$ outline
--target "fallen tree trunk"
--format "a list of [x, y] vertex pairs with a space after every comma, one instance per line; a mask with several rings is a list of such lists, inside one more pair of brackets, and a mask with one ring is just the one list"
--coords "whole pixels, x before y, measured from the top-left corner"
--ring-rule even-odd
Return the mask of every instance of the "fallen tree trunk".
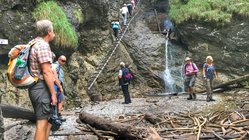
[[145, 131], [144, 130], [140, 131], [142, 130], [136, 128], [133, 126], [128, 124], [124, 124], [115, 122], [110, 121], [112, 120], [103, 119], [103, 118], [92, 115], [83, 111], [82, 110], [79, 116], [79, 119], [84, 123], [91, 125], [91, 126], [101, 130], [107, 131], [111, 131], [118, 134], [118, 136], [129, 139], [143, 139], [141, 135], [138, 134]]
[[30, 110], [23, 108], [9, 105], [5, 104], [0, 104], [0, 106], [2, 110], [3, 117], [8, 118], [19, 118], [28, 120], [33, 121], [35, 121], [36, 120], [34, 112]]
[[[242, 76], [237, 78], [224, 83], [214, 86], [213, 89], [224, 88], [234, 84], [242, 82], [246, 80], [248, 80], [249, 76], [249, 74]], [[198, 91], [198, 93], [202, 93], [207, 91], [205, 90], [201, 90], [203, 91]]]
[[156, 124], [162, 121], [160, 118], [150, 113], [146, 113], [144, 117], [144, 119], [148, 121], [153, 124]]

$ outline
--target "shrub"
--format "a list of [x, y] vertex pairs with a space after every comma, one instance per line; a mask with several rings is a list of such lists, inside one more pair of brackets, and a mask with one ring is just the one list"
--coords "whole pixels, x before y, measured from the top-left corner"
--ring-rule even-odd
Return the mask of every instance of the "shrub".
[[38, 4], [33, 13], [34, 18], [37, 20], [44, 19], [48, 19], [52, 21], [53, 23], [54, 31], [56, 35], [55, 38], [55, 45], [61, 47], [71, 48], [75, 48], [78, 44], [78, 38], [76, 33], [73, 27], [69, 22], [63, 10], [56, 2], [52, 1], [47, 1], [49, 2], [42, 2]]
[[173, 0], [175, 1], [170, 1], [171, 8], [169, 14], [173, 21], [177, 24], [179, 24], [185, 21], [193, 19], [194, 20], [203, 20], [207, 22], [214, 22], [218, 24], [225, 24], [230, 22], [232, 18], [233, 14], [237, 14], [248, 17], [249, 15], [249, 10], [248, 5], [249, 7], [249, 1], [247, 0], [226, 0], [228, 1], [222, 0], [189, 0], [184, 2], [181, 0]]

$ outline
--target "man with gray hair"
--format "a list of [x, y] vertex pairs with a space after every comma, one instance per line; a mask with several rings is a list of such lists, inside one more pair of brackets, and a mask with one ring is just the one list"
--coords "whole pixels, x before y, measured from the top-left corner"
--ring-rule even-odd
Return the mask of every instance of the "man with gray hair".
[[35, 43], [32, 47], [30, 51], [29, 61], [29, 65], [31, 74], [35, 77], [38, 77], [38, 81], [35, 85], [28, 89], [29, 93], [29, 95], [36, 117], [36, 129], [34, 139], [37, 140], [47, 140], [49, 136], [52, 125], [49, 123], [48, 119], [50, 118], [51, 114], [51, 103], [54, 107], [57, 103], [56, 93], [54, 89], [54, 76], [51, 68], [52, 58], [52, 53], [50, 47], [49, 42], [53, 40], [55, 36], [53, 29], [52, 22], [48, 20], [39, 20], [41, 21], [37, 21], [36, 25], [37, 33], [37, 38], [34, 39]]
[[120, 63], [120, 67], [121, 69], [119, 70], [119, 74], [118, 78], [119, 80], [119, 84], [121, 87], [124, 95], [125, 101], [121, 104], [127, 104], [131, 103], [130, 95], [128, 89], [129, 81], [126, 81], [125, 78], [125, 74], [128, 74], [129, 73], [129, 69], [125, 67], [125, 63], [123, 62]]

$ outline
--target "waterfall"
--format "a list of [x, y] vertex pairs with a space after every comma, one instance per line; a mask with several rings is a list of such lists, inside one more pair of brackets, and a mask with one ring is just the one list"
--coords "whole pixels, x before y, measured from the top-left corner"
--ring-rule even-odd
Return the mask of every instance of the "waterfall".
[[169, 68], [169, 60], [168, 45], [168, 41], [170, 40], [166, 39], [165, 46], [165, 66], [164, 75], [165, 89], [167, 93], [169, 93], [174, 92], [175, 88], [174, 89], [175, 82], [171, 75], [171, 72]]

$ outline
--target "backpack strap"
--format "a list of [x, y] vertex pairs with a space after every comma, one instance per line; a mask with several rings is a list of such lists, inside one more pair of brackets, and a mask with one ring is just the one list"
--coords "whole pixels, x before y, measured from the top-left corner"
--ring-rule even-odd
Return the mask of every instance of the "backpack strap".
[[[31, 76], [35, 78], [38, 82], [38, 80], [39, 78], [34, 76], [32, 72], [31, 73], [30, 64], [30, 54], [32, 47], [39, 41], [37, 41], [35, 39], [31, 40], [28, 44], [30, 46], [29, 51], [29, 52], [27, 60], [28, 70]], [[36, 79], [36, 78], [37, 78], [38, 79]]]
[[195, 71], [196, 69], [193, 62], [192, 65], [192, 66]]

